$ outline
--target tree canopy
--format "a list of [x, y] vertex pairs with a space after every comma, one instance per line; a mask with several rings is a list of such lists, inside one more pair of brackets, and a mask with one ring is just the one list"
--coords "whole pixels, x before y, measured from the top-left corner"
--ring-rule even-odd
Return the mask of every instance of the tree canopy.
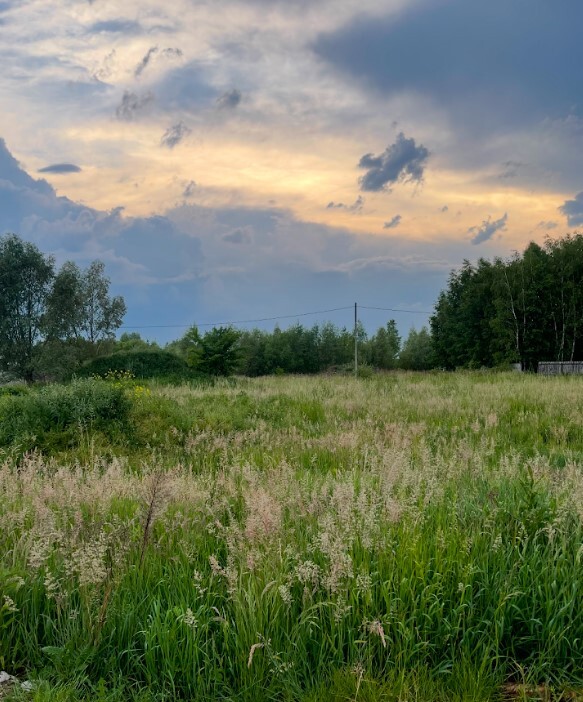
[[99, 343], [113, 339], [126, 311], [125, 303], [122, 297], [109, 295], [110, 280], [105, 276], [104, 263], [95, 261], [83, 271], [74, 263], [67, 260], [57, 272], [53, 257], [42, 253], [33, 243], [24, 241], [13, 233], [0, 237], [0, 368], [30, 382], [37, 375], [62, 365], [73, 366], [87, 355], [99, 353]]
[[536, 370], [539, 361], [583, 361], [583, 235], [575, 234], [556, 240], [547, 240], [543, 246], [531, 242], [524, 252], [505, 260], [498, 258], [491, 262], [481, 259], [474, 265], [466, 261], [458, 271], [452, 272], [446, 289], [439, 296], [431, 322], [431, 327], [436, 363], [445, 368], [492, 366], [502, 363], [520, 363], [524, 370]]

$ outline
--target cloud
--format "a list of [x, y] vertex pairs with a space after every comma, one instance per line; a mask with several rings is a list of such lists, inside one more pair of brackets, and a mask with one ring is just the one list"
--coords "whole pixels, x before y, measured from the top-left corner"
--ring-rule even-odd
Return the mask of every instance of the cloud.
[[153, 57], [159, 50], [157, 46], [155, 46], [150, 48], [144, 56], [136, 67], [134, 71], [134, 75], [137, 79], [141, 74], [147, 67]]
[[216, 101], [217, 105], [219, 109], [235, 109], [240, 103], [242, 99], [242, 93], [237, 89], [233, 89], [226, 92], [219, 97]]
[[89, 31], [91, 33], [110, 33], [137, 34], [142, 32], [143, 30], [139, 23], [131, 20], [121, 19], [113, 19], [96, 22], [90, 26]]
[[426, 164], [430, 154], [427, 148], [422, 145], [417, 145], [413, 138], [406, 138], [401, 131], [394, 143], [385, 149], [378, 157], [370, 153], [363, 156], [357, 166], [368, 171], [359, 180], [360, 186], [363, 191], [377, 192], [385, 190], [390, 192], [390, 186], [398, 182], [411, 182], [418, 183], [422, 182]]
[[222, 241], [228, 242], [232, 244], [250, 244], [252, 241], [252, 235], [248, 227], [246, 228], [240, 228], [236, 229], [231, 232], [227, 233], [222, 236]]
[[[4, 139], [0, 138], [0, 181], [4, 181], [5, 186], [9, 185], [17, 191], [31, 189], [41, 195], [47, 195], [53, 192], [52, 187], [44, 180], [35, 180], [28, 174], [17, 160], [12, 155], [8, 149]], [[3, 211], [0, 207], [0, 215]], [[5, 211], [9, 211], [7, 207]]]
[[161, 145], [171, 149], [178, 145], [186, 137], [191, 133], [191, 129], [182, 122], [180, 122], [167, 129], [161, 139]]
[[540, 221], [537, 226], [538, 227], [535, 228], [549, 231], [557, 228], [558, 227], [558, 223], [554, 221]]
[[140, 112], [154, 101], [154, 95], [150, 92], [144, 94], [140, 96], [137, 94], [127, 90], [124, 91], [120, 105], [116, 109], [116, 115], [118, 119], [126, 121], [131, 121], [135, 119], [139, 112]]
[[566, 217], [569, 225], [573, 227], [583, 225], [583, 190], [572, 200], [567, 200], [563, 205], [558, 208], [561, 213]]
[[162, 285], [176, 281], [196, 278], [202, 262], [199, 239], [192, 235], [185, 235], [176, 224], [166, 217], [124, 217], [122, 208], [115, 208], [109, 212], [97, 210], [72, 201], [66, 197], [59, 197], [46, 181], [32, 179], [11, 155], [4, 142], [0, 140], [0, 235], [10, 230], [38, 244], [42, 250], [54, 253], [59, 258], [72, 258], [81, 262], [98, 258], [104, 260], [112, 271], [112, 278], [125, 284], [148, 285]]
[[339, 209], [354, 213], [358, 213], [362, 211], [365, 201], [363, 197], [359, 195], [356, 200], [352, 205], [347, 205], [343, 203], [336, 203], [333, 201], [329, 202], [326, 209]]
[[[59, 264], [70, 258], [83, 266], [96, 258], [104, 261], [114, 294], [124, 294], [128, 308], [126, 325], [184, 324], [265, 317], [344, 306], [355, 300], [382, 307], [389, 299], [391, 306], [429, 310], [446, 281], [449, 270], [468, 255], [469, 242], [414, 242], [409, 237], [365, 235], [297, 219], [291, 212], [278, 208], [212, 207], [183, 203], [160, 216], [128, 217], [119, 207], [105, 213], [58, 196], [48, 182], [29, 177], [0, 141], [0, 232], [13, 231], [55, 256]], [[309, 318], [312, 323], [330, 320], [341, 325], [350, 323], [349, 311]], [[369, 331], [387, 322], [387, 313], [368, 311], [365, 322]], [[396, 317], [403, 334], [421, 315], [400, 314]], [[167, 341], [181, 334], [178, 329], [149, 330], [160, 341]], [[178, 181], [185, 189], [191, 184]]]
[[184, 186], [184, 189], [182, 195], [185, 199], [187, 199], [191, 198], [194, 194], [195, 189], [197, 185], [197, 183], [193, 180], [189, 180], [191, 181], [186, 182]]
[[400, 214], [396, 214], [398, 215], [393, 216], [390, 221], [385, 222], [383, 226], [384, 229], [390, 229], [398, 227], [401, 223], [402, 217]]
[[166, 48], [161, 51], [161, 55], [167, 57], [175, 57], [180, 58], [183, 56], [183, 52], [181, 49], [177, 48], [169, 47], [170, 48]]
[[510, 128], [527, 123], [535, 124], [544, 118], [568, 114], [583, 90], [579, 66], [583, 65], [583, 46], [578, 29], [583, 25], [583, 3], [579, 0], [562, 0], [560, 13], [549, 0], [425, 0], [405, 4], [401, 13], [382, 16], [365, 14], [336, 30], [320, 35], [312, 45], [316, 53], [357, 85], [385, 98], [401, 95], [418, 96], [428, 99], [445, 112], [460, 130], [495, 134], [502, 127]]
[[517, 161], [509, 160], [502, 164], [503, 170], [498, 177], [501, 179], [512, 179], [517, 177], [519, 170], [523, 168], [525, 164]]
[[208, 84], [206, 72], [200, 62], [192, 61], [187, 64], [171, 68], [158, 80], [154, 87], [158, 105], [163, 109], [172, 113], [176, 111], [189, 111], [197, 114], [200, 109], [211, 105], [217, 96], [217, 91]]
[[55, 164], [49, 165], [38, 170], [39, 173], [66, 174], [73, 173], [79, 173], [82, 169], [78, 166], [74, 164], [68, 163], [59, 163]]
[[168, 58], [177, 57], [179, 58], [183, 56], [182, 50], [178, 48], [166, 48], [161, 51], [159, 50], [158, 46], [153, 46], [148, 50], [134, 70], [134, 77], [139, 78], [140, 76], [152, 61], [156, 55]]
[[490, 216], [487, 220], [484, 220], [480, 226], [475, 226], [468, 229], [468, 233], [475, 235], [471, 240], [471, 244], [478, 245], [489, 240], [493, 235], [499, 231], [505, 231], [508, 218], [507, 212], [500, 219], [492, 221]]

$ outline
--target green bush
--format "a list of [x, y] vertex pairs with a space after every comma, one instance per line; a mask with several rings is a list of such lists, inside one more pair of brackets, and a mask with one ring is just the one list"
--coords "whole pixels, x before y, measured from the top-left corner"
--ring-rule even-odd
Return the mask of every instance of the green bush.
[[188, 379], [196, 376], [184, 360], [171, 353], [164, 351], [143, 351], [141, 352], [124, 352], [94, 359], [81, 368], [77, 375], [88, 377], [94, 375], [103, 376], [112, 371], [127, 371], [132, 373], [135, 378], [143, 379], [150, 378]]
[[127, 434], [130, 430], [129, 416], [131, 405], [122, 388], [94, 379], [76, 380], [68, 385], [49, 385], [27, 394], [0, 397], [0, 447], [18, 446], [23, 452], [37, 448], [43, 451], [59, 450], [77, 446], [86, 432], [99, 431], [111, 439], [121, 433]]
[[29, 390], [26, 385], [14, 384], [16, 385], [8, 385], [0, 387], [0, 397], [11, 396], [18, 396], [22, 395], [27, 394]]

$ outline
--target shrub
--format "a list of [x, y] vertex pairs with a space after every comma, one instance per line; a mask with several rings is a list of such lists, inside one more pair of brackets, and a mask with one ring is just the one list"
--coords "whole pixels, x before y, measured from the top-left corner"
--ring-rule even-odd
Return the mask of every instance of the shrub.
[[155, 378], [186, 379], [196, 376], [184, 360], [171, 353], [164, 351], [142, 351], [140, 352], [124, 352], [94, 359], [81, 368], [78, 375], [83, 376], [105, 376], [109, 373], [128, 371], [137, 379]]
[[85, 432], [99, 431], [111, 438], [122, 432], [126, 434], [130, 431], [129, 416], [131, 405], [122, 388], [93, 379], [75, 381], [69, 385], [50, 385], [24, 395], [0, 397], [0, 446], [5, 447], [18, 445], [23, 452], [37, 448], [43, 451], [69, 448], [78, 444]]
[[15, 384], [13, 385], [0, 386], [0, 397], [11, 396], [16, 396], [23, 395], [27, 394], [29, 390], [26, 385]]

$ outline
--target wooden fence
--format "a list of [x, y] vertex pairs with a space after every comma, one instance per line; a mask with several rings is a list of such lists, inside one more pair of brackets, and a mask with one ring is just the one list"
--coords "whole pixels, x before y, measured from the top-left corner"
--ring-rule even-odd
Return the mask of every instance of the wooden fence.
[[545, 375], [583, 374], [583, 362], [539, 362], [538, 367], [538, 373]]

